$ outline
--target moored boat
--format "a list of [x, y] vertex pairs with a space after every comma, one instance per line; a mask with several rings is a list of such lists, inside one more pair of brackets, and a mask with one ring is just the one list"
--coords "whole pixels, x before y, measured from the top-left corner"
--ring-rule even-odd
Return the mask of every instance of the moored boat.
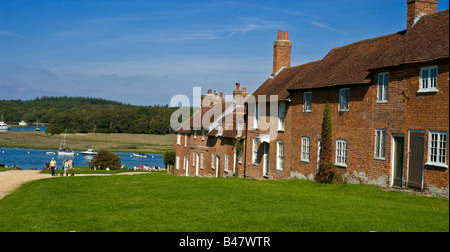
[[0, 132], [10, 131], [11, 129], [11, 127], [7, 125], [4, 121], [3, 116], [3, 114], [2, 114], [0, 122]]
[[96, 155], [99, 153], [97, 152], [92, 149], [88, 149], [87, 151], [82, 152], [82, 155]]
[[138, 153], [138, 154], [133, 153], [132, 156], [135, 157], [144, 158], [148, 158], [148, 155], [142, 153]]
[[5, 123], [6, 122], [0, 121], [0, 122], [0, 131], [10, 131], [11, 129], [12, 128]]
[[60, 146], [58, 151], [58, 155], [62, 155], [71, 156], [75, 154], [73, 151], [74, 150], [66, 150], [65, 145], [66, 147], [66, 141], [67, 129], [66, 129], [64, 137], [62, 142]]

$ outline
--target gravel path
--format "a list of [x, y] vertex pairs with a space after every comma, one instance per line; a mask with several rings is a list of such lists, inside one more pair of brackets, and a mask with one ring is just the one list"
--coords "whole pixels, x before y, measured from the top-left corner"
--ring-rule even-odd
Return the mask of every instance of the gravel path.
[[36, 180], [42, 179], [51, 178], [51, 175], [47, 174], [41, 174], [36, 170], [12, 170], [10, 171], [0, 172], [0, 200], [13, 191], [18, 188], [23, 184], [31, 181]]

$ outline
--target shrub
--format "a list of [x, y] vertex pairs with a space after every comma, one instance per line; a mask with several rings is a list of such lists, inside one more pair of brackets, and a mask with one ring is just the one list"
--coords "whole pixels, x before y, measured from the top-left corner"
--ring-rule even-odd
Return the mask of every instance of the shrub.
[[117, 154], [103, 150], [100, 150], [97, 155], [96, 155], [92, 161], [93, 166], [98, 168], [97, 169], [103, 170], [107, 168], [114, 169], [121, 169], [122, 164], [121, 163], [121, 159]]

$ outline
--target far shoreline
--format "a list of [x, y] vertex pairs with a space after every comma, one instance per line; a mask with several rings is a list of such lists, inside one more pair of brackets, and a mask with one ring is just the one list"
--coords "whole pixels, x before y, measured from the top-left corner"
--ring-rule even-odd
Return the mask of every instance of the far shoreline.
[[[67, 134], [66, 144], [66, 148], [78, 151], [86, 151], [87, 149], [104, 150], [114, 152], [139, 153], [147, 153], [162, 154], [165, 150], [174, 150], [174, 135], [161, 135], [139, 134], [113, 133], [79, 133], [75, 134]], [[0, 132], [0, 147], [13, 148], [51, 150], [58, 150], [63, 138], [63, 135], [48, 135], [43, 132], [8, 131], [10, 132]]]

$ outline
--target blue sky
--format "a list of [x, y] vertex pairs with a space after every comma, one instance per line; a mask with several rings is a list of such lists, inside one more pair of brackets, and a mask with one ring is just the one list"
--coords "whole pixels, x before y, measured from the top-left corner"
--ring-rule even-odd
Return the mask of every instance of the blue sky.
[[[192, 86], [201, 86], [204, 94], [209, 88], [231, 94], [237, 81], [252, 93], [270, 76], [272, 69], [273, 46], [278, 30], [287, 30], [293, 44], [291, 65], [298, 65], [323, 58], [331, 49], [361, 40], [398, 32], [406, 28], [406, 0], [335, 0], [257, 1], [197, 0], [191, 1], [167, 0], [0, 0], [0, 99], [31, 99], [42, 96], [83, 96], [104, 98], [139, 105], [169, 104], [171, 98], [177, 94], [192, 95]], [[438, 11], [448, 9], [449, 2], [440, 0]]]

